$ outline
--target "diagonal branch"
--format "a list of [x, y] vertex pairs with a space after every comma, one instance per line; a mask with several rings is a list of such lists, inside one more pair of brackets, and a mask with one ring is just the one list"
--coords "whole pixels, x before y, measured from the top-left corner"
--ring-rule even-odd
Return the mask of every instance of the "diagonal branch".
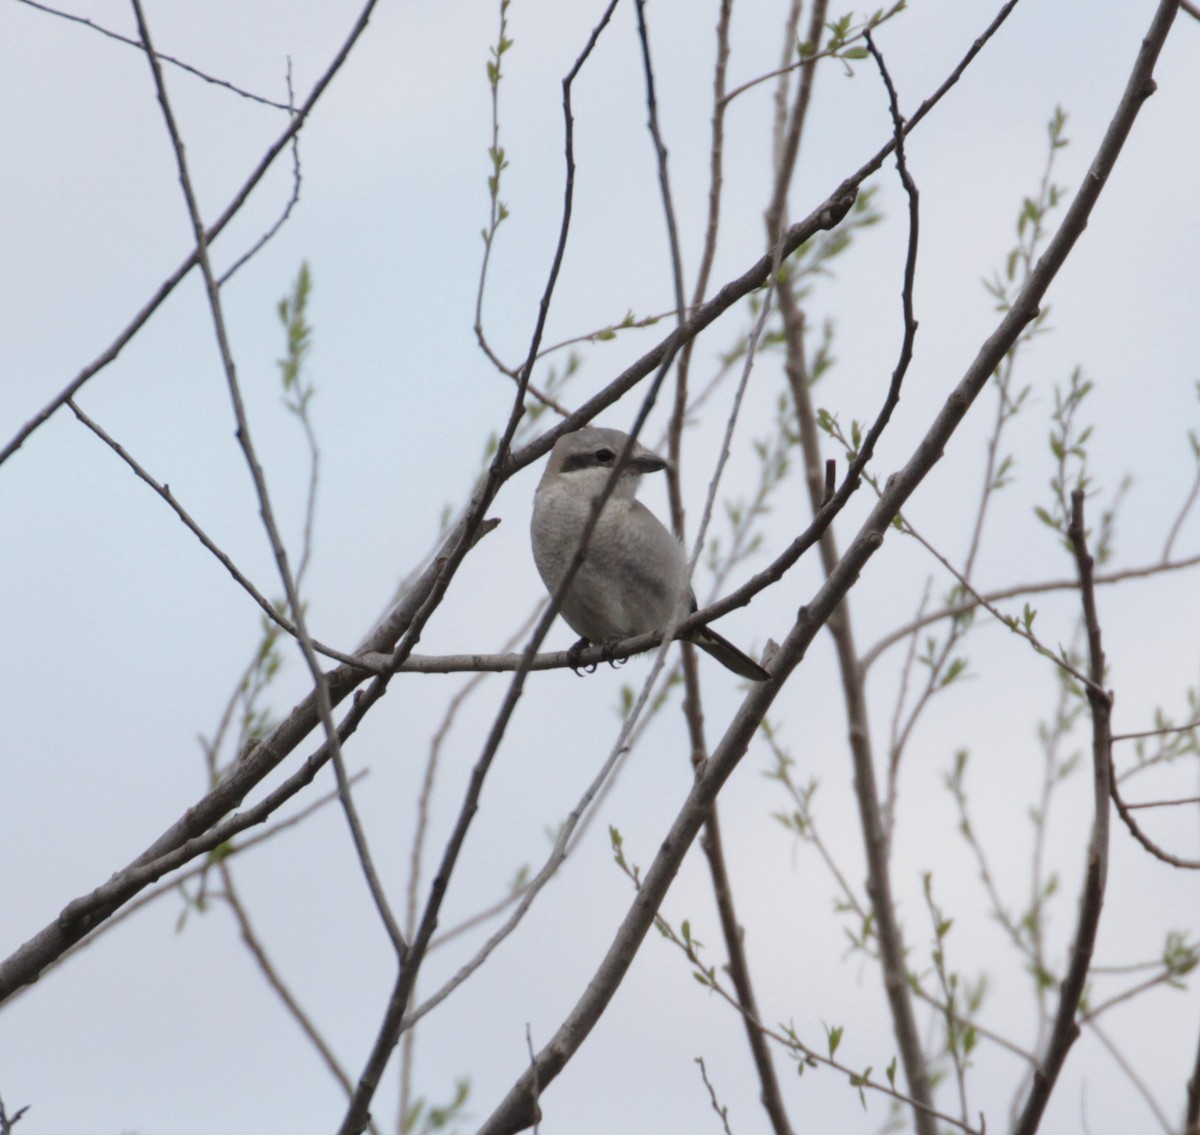
[[[183, 523], [201, 543], [226, 569], [237, 583], [247, 592], [268, 618], [293, 637], [299, 636], [293, 623], [269, 601], [237, 567], [226, 553], [205, 533], [172, 493], [168, 485], [160, 483], [131, 456], [128, 451], [82, 410], [72, 398], [66, 403], [78, 420], [114, 451], [132, 470], [142, 480], [169, 505]], [[312, 643], [315, 650], [349, 666], [369, 670], [383, 671], [382, 661], [376, 661], [374, 665], [364, 660], [329, 647], [313, 638]]]
[[[876, 924], [884, 988], [889, 1004], [893, 1028], [910, 1095], [917, 1103], [912, 1119], [920, 1135], [933, 1135], [936, 1126], [930, 1113], [933, 1101], [928, 1067], [920, 1040], [906, 968], [906, 951], [893, 895], [889, 860], [890, 830], [878, 787], [869, 716], [866, 704], [863, 669], [859, 663], [848, 601], [841, 603], [828, 620], [837, 655], [845, 705], [857, 803], [868, 872], [867, 887]], [[887, 398], [868, 439], [877, 438], [899, 397], [900, 388], [911, 361], [917, 325], [912, 304], [919, 233], [919, 196], [907, 166], [904, 144], [904, 124], [898, 109], [897, 97], [882, 58], [868, 32], [865, 40], [878, 66], [886, 88], [893, 125], [897, 168], [909, 203], [908, 234], [901, 295], [904, 331]], [[824, 489], [820, 458], [820, 439], [809, 389], [810, 381], [804, 350], [804, 316], [792, 289], [786, 281], [780, 292], [787, 351], [786, 371], [799, 430], [807, 486], [814, 515], [821, 513]], [[819, 548], [823, 570], [830, 578], [840, 561], [832, 526], [820, 533]]]
[[[225, 80], [209, 74], [183, 61], [161, 52], [158, 58], [212, 85], [221, 87], [239, 96], [266, 106], [285, 111], [293, 109], [287, 105], [254, 93]], [[136, 40], [109, 29], [88, 18], [54, 8], [37, 0], [17, 0], [30, 7], [58, 18], [85, 26], [105, 37], [140, 50], [142, 45]]]
[[[741, 1008], [747, 1039], [760, 1085], [760, 1098], [776, 1135], [791, 1135], [791, 1128], [771, 1052], [761, 1028], [756, 1023], [760, 1016], [753, 986], [742, 926], [738, 921], [715, 801], [701, 840], [728, 959], [728, 967]], [[724, 92], [732, 3], [722, 0], [717, 31], [717, 60], [715, 64], [708, 220], [700, 266], [693, 293], [696, 304], [703, 298], [716, 249], [721, 197], [724, 118]], [[669, 182], [666, 147], [660, 132], [644, 0], [637, 0], [637, 21], [645, 77], [649, 127], [654, 144], [669, 241], [676, 304], [681, 322], [685, 311], [683, 271], [675, 212]], [[680, 479], [682, 433], [687, 412], [690, 359], [696, 340], [691, 338], [680, 353], [677, 365], [674, 404], [670, 421], [668, 490], [673, 530], [683, 538], [686, 526]], [[702, 700], [695, 651], [690, 642], [683, 640], [682, 665], [685, 689], [683, 709], [690, 739], [692, 765], [699, 770], [707, 759]], [[760, 334], [768, 316], [769, 304], [765, 302], [747, 350], [743, 374], [728, 421], [721, 454], [709, 485], [708, 496], [689, 569], [691, 573], [702, 548], [709, 519]]]

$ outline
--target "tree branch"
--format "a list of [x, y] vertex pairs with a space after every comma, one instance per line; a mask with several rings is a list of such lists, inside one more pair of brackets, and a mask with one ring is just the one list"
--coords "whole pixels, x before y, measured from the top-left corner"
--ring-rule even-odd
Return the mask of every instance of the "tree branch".
[[1094, 815], [1078, 921], [1072, 944], [1069, 967], [1060, 987], [1059, 1003], [1046, 1049], [1033, 1075], [1029, 1094], [1014, 1129], [1014, 1135], [1034, 1135], [1070, 1049], [1080, 1032], [1076, 1016], [1083, 997], [1103, 904], [1107, 870], [1109, 835], [1109, 799], [1112, 763], [1111, 711], [1112, 695], [1104, 690], [1105, 664], [1092, 575], [1093, 561], [1086, 544], [1083, 490], [1072, 492], [1072, 513], [1069, 535], [1079, 574], [1082, 605], [1088, 640], [1089, 680], [1086, 690], [1093, 726], [1093, 793]]

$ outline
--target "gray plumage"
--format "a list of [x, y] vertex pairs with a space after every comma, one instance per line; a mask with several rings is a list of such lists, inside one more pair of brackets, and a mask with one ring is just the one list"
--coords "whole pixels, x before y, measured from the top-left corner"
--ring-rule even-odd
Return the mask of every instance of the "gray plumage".
[[[584, 557], [559, 610], [566, 622], [589, 643], [605, 645], [665, 627], [682, 604], [695, 611], [695, 599], [687, 585], [687, 564], [681, 544], [635, 496], [641, 475], [667, 468], [665, 460], [636, 443], [591, 534]], [[534, 558], [545, 585], [553, 595], [573, 560], [596, 497], [601, 493], [629, 437], [614, 429], [587, 427], [561, 437], [553, 448], [535, 495], [531, 531]], [[770, 677], [764, 669], [707, 626], [692, 634], [691, 640], [735, 673], [754, 681]]]

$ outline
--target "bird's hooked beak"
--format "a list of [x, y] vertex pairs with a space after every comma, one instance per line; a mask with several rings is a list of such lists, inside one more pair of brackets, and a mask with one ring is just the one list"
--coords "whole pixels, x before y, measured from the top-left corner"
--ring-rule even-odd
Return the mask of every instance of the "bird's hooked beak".
[[628, 460], [626, 468], [639, 475], [649, 473], [667, 470], [670, 466], [666, 460], [651, 451], [644, 449], [640, 449]]

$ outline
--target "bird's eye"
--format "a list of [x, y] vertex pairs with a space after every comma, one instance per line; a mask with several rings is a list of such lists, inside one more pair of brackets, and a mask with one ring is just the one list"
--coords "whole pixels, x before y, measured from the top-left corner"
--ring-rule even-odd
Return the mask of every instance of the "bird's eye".
[[615, 455], [611, 449], [601, 449], [596, 452], [596, 460], [603, 465], [611, 465], [614, 460]]

